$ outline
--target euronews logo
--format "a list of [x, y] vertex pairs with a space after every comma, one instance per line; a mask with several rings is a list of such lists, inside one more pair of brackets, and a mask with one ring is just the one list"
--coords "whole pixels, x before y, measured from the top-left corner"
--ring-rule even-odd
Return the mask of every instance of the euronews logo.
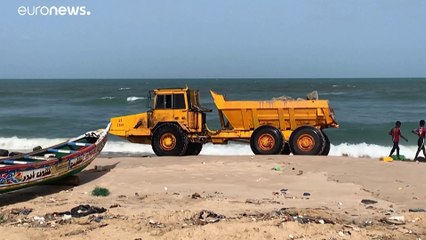
[[53, 6], [47, 7], [49, 6], [20, 6], [17, 10], [18, 14], [22, 16], [89, 16], [93, 13], [86, 8], [86, 6]]

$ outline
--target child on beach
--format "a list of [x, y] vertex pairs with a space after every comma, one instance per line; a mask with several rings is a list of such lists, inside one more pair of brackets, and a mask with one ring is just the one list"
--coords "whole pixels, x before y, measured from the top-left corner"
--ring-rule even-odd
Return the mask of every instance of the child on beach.
[[391, 135], [392, 136], [393, 146], [389, 155], [390, 158], [396, 149], [397, 154], [397, 158], [400, 159], [400, 157], [399, 150], [400, 150], [399, 146], [399, 142], [400, 138], [402, 138], [406, 141], [408, 141], [402, 134], [401, 129], [400, 131], [401, 123], [400, 121], [396, 121], [395, 125], [396, 126], [389, 131], [389, 135]]
[[423, 151], [423, 154], [426, 158], [425, 143], [425, 138], [426, 134], [425, 121], [423, 120], [422, 119], [419, 123], [419, 128], [412, 130], [413, 133], [418, 135], [419, 139], [418, 140], [418, 149], [415, 156], [414, 160], [416, 160], [421, 150]]

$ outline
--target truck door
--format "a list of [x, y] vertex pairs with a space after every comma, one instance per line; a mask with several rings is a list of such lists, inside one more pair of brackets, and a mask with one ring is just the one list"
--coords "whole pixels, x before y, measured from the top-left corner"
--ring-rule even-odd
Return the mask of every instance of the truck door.
[[175, 121], [177, 121], [186, 126], [188, 125], [187, 122], [187, 116], [188, 108], [185, 99], [185, 94], [183, 93], [176, 93], [172, 95], [173, 115]]
[[203, 114], [199, 112], [198, 101], [198, 92], [194, 90], [189, 90], [187, 94], [188, 112], [188, 127], [194, 131], [199, 131], [199, 127], [200, 123], [199, 122], [199, 117]]

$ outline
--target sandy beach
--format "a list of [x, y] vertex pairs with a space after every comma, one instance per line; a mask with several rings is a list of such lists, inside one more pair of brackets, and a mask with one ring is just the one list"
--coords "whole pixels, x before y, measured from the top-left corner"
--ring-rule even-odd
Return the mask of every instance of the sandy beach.
[[[1, 195], [0, 216], [0, 239], [170, 239], [426, 239], [426, 164], [413, 162], [383, 162], [378, 159], [322, 156], [257, 156], [135, 157], [98, 158], [79, 175], [81, 183], [77, 186], [49, 185], [29, 188]], [[96, 212], [80, 217], [73, 217], [64, 213], [80, 205], [89, 205], [105, 212]], [[96, 186], [106, 188], [111, 192], [107, 197], [92, 196], [91, 192]]]

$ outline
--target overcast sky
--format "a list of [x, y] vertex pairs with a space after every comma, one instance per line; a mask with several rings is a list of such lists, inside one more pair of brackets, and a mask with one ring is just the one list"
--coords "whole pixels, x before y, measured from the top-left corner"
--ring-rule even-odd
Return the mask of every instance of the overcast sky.
[[[292, 0], [167, 0], [105, 0], [99, 1], [57, 0], [53, 1], [41, 0], [1, 0], [0, 8], [0, 78], [282, 78], [387, 77], [426, 77], [426, 0], [357, 0]], [[20, 15], [17, 9], [22, 6], [31, 10], [37, 7], [83, 6], [92, 14], [81, 16], [36, 16]]]

